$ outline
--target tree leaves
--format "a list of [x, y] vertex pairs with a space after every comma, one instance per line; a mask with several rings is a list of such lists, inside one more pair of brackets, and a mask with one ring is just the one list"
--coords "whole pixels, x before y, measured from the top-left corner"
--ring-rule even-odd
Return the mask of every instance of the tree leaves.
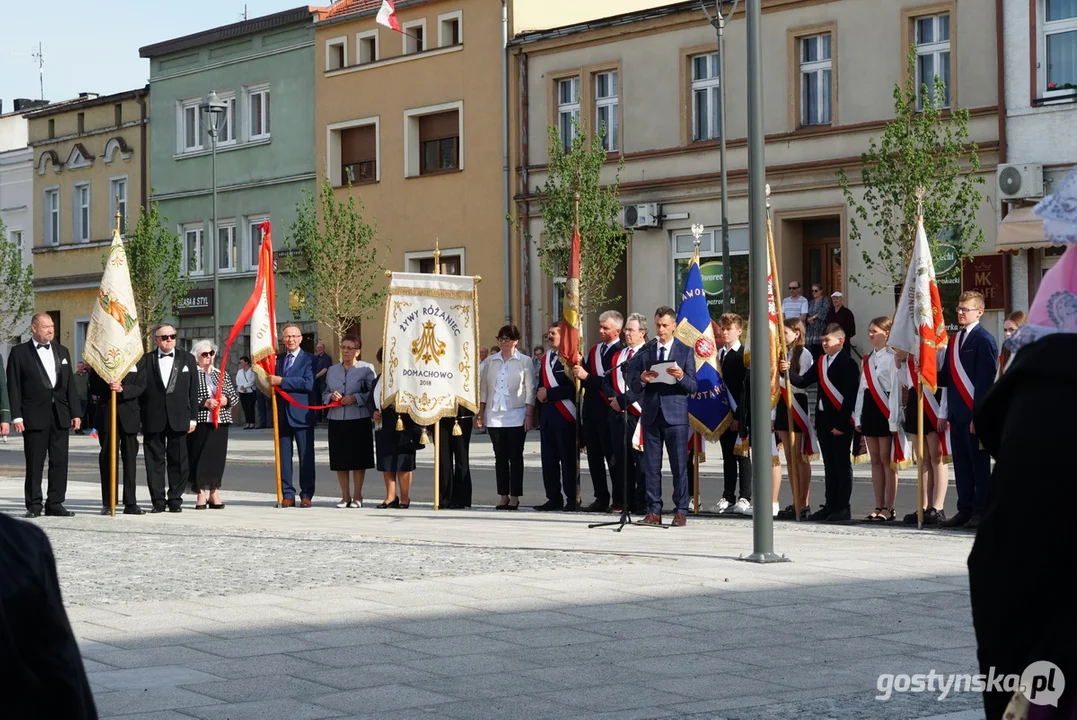
[[[157, 201], [151, 201], [148, 206], [140, 209], [139, 219], [133, 231], [125, 235], [124, 244], [144, 347], [149, 351], [153, 348], [152, 339], [155, 327], [173, 314], [176, 302], [188, 293], [193, 284], [189, 277], [183, 273], [183, 245], [179, 237], [168, 229], [168, 218], [161, 218]], [[215, 303], [221, 302], [219, 298], [214, 298]]]
[[0, 341], [13, 339], [22, 333], [28, 325], [34, 308], [33, 285], [33, 267], [24, 264], [22, 250], [8, 239], [4, 223], [0, 220]]

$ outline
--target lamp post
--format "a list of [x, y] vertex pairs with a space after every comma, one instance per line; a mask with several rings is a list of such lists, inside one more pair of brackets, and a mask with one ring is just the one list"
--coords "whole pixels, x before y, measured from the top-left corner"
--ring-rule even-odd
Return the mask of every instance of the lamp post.
[[727, 21], [735, 12], [739, 0], [734, 0], [728, 17], [721, 11], [725, 0], [716, 0], [716, 17], [711, 17], [705, 6], [701, 6], [709, 21], [716, 28], [718, 48], [719, 123], [721, 178], [720, 177], [722, 240], [722, 301], [723, 313], [729, 313], [731, 309], [730, 291], [731, 285], [731, 274], [728, 223], [728, 207], [726, 157], [726, 132], [725, 128], [726, 108], [724, 81], [724, 28]]
[[199, 106], [200, 111], [207, 116], [206, 120], [207, 128], [211, 141], [212, 171], [212, 209], [211, 260], [213, 267], [213, 309], [212, 316], [214, 344], [220, 348], [220, 329], [218, 320], [219, 302], [219, 277], [217, 197], [216, 153], [220, 124], [227, 110], [227, 104], [219, 99], [215, 91], [211, 91]]

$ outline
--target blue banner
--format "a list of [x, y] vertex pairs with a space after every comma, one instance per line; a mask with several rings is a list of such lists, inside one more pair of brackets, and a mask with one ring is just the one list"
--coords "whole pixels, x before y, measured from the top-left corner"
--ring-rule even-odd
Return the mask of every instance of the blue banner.
[[718, 349], [722, 343], [721, 339], [715, 336], [702, 279], [702, 274], [697, 260], [693, 259], [690, 264], [678, 312], [676, 337], [695, 351], [697, 392], [688, 399], [689, 420], [694, 430], [713, 442], [727, 429], [733, 418], [726, 389], [718, 367]]

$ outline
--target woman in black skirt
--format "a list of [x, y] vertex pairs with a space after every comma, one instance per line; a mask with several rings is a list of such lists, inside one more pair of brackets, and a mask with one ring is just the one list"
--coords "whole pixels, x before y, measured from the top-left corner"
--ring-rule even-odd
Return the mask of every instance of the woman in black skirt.
[[[189, 467], [192, 489], [197, 489], [196, 510], [225, 508], [219, 493], [226, 461], [228, 441], [228, 429], [233, 420], [231, 410], [239, 401], [230, 376], [213, 367], [216, 348], [210, 340], [200, 340], [195, 343], [191, 351], [197, 363], [198, 416], [195, 430], [187, 435]], [[217, 426], [213, 423], [212, 411], [219, 406], [216, 397], [219, 385], [223, 382]]]
[[[871, 461], [872, 479], [876, 503], [875, 510], [864, 519], [869, 522], [884, 522], [894, 520], [897, 485], [896, 467], [891, 464], [894, 436], [898, 429], [900, 402], [900, 382], [897, 370], [894, 351], [887, 346], [892, 320], [887, 317], [877, 317], [869, 323], [868, 338], [874, 351], [864, 356], [853, 419], [857, 431], [865, 438]], [[874, 393], [869, 386], [876, 388]]]
[[[391, 508], [406, 509], [410, 507], [410, 490], [413, 472], [416, 465], [416, 453], [421, 445], [420, 440], [423, 428], [415, 423], [407, 414], [399, 416], [393, 407], [381, 408], [381, 388], [382, 376], [378, 375], [374, 388], [373, 399], [375, 410], [372, 417], [376, 425], [376, 465], [378, 470], [383, 472], [386, 489], [386, 499], [376, 507], [380, 509]], [[382, 348], [377, 353], [378, 364], [382, 364]], [[398, 419], [404, 430], [397, 430]]]
[[[929, 393], [929, 389], [925, 387], [924, 402], [924, 458], [917, 457], [917, 461], [924, 464], [924, 496], [920, 500], [924, 509], [923, 518], [924, 525], [938, 525], [946, 519], [944, 505], [948, 482], [948, 472], [946, 466], [950, 459], [948, 442], [944, 443], [932, 418], [940, 418], [942, 401], [945, 391], [942, 384], [943, 376], [941, 372], [937, 374], [940, 383], [933, 397]], [[912, 368], [905, 354], [898, 352], [895, 358], [903, 389], [904, 405], [903, 429], [912, 440], [913, 451], [918, 453], [916, 438], [919, 429], [916, 386], [919, 370], [912, 362]], [[945, 367], [947, 346], [943, 344], [936, 352], [936, 368]], [[904, 516], [905, 524], [918, 524], [918, 515], [915, 511]]]
[[[814, 362], [812, 354], [806, 345], [806, 327], [798, 317], [784, 320], [784, 329], [787, 351], [786, 360], [790, 363], [791, 371], [801, 376], [807, 374]], [[810, 507], [811, 464], [812, 454], [804, 452], [805, 446], [803, 431], [798, 425], [793, 427], [797, 440], [797, 445], [800, 450], [798, 466], [796, 467], [799, 494], [798, 498], [802, 513]], [[789, 438], [790, 420], [786, 401], [780, 401], [772, 412], [773, 426], [785, 451], [787, 469], [792, 468], [793, 448]], [[792, 504], [783, 511], [778, 511], [778, 498], [780, 486], [780, 468], [778, 474], [778, 481], [774, 483], [772, 509], [772, 516], [784, 519], [795, 519], [795, 513]], [[793, 387], [793, 401], [802, 408], [806, 416], [810, 417], [807, 390]], [[785, 388], [785, 375], [780, 374], [780, 385]], [[755, 499], [756, 508], [760, 505], [761, 499]], [[809, 424], [809, 433], [813, 431]]]
[[[357, 361], [361, 352], [361, 342], [357, 335], [347, 334], [341, 339], [342, 362], [330, 367], [326, 375], [326, 387], [322, 398], [323, 404], [341, 403], [328, 411], [328, 445], [331, 470], [336, 472], [341, 491], [341, 501], [337, 504], [337, 508], [362, 508], [362, 490], [366, 469], [375, 467], [372, 414], [375, 374], [371, 365]], [[349, 472], [355, 486], [352, 493]]]

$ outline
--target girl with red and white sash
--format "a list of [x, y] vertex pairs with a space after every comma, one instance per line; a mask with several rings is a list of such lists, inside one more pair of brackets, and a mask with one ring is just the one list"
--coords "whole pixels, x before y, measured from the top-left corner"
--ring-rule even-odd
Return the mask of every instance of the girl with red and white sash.
[[875, 510], [864, 519], [869, 522], [885, 522], [894, 520], [897, 485], [896, 471], [908, 463], [903, 453], [904, 435], [900, 430], [901, 413], [900, 396], [901, 385], [897, 370], [894, 351], [887, 346], [892, 320], [887, 317], [877, 317], [869, 323], [868, 338], [873, 350], [863, 357], [859, 388], [853, 415], [854, 427], [865, 437], [871, 461], [872, 479], [876, 503]]
[[[805, 519], [808, 513], [811, 476], [812, 471], [810, 461], [818, 457], [818, 443], [809, 414], [809, 403], [806, 389], [793, 387], [793, 405], [794, 425], [799, 453], [799, 461], [796, 469], [799, 504]], [[784, 320], [784, 331], [787, 350], [786, 359], [793, 373], [805, 375], [814, 364], [814, 359], [806, 346], [806, 327], [798, 317]], [[783, 372], [779, 377], [780, 400], [772, 412], [772, 425], [778, 436], [780, 444], [784, 447], [787, 469], [792, 473], [793, 449], [789, 440], [790, 430], [786, 381]], [[773, 501], [775, 516], [780, 519], [796, 519], [792, 504], [783, 511], [777, 511], [780, 483], [775, 483], [773, 489]]]
[[[924, 402], [925, 432], [924, 437], [924, 458], [917, 457], [918, 462], [924, 463], [924, 497], [920, 499], [924, 510], [923, 519], [924, 525], [939, 525], [946, 517], [943, 510], [948, 482], [948, 472], [945, 464], [951, 463], [949, 427], [945, 433], [938, 433], [938, 421], [945, 418], [945, 391], [941, 384], [933, 395], [925, 387]], [[915, 359], [906, 357], [905, 353], [898, 353], [895, 358], [902, 384], [905, 410], [903, 428], [911, 440], [918, 434], [917, 387], [919, 371]], [[947, 346], [943, 345], [936, 352], [936, 367], [943, 367], [946, 361]], [[905, 524], [917, 524], [918, 519], [916, 511], [903, 516]], [[916, 442], [912, 442], [913, 452], [917, 452]]]

